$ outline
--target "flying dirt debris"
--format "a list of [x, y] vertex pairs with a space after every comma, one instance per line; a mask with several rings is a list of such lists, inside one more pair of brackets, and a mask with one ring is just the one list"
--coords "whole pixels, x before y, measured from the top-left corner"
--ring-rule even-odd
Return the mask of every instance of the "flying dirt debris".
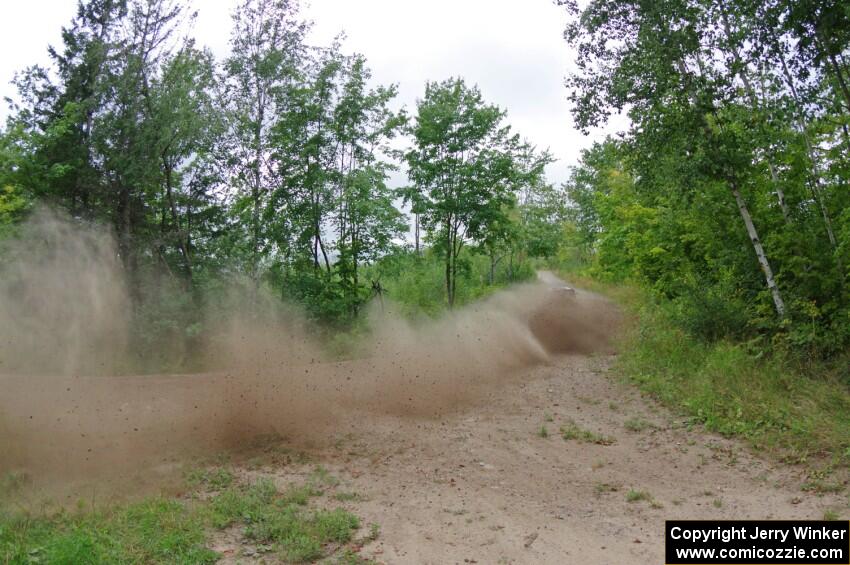
[[[137, 473], [142, 468], [163, 468], [193, 455], [240, 446], [256, 435], [275, 434], [295, 443], [320, 443], [342, 410], [432, 418], [486, 395], [493, 387], [517, 377], [518, 369], [546, 362], [552, 354], [606, 351], [619, 314], [603, 299], [587, 292], [551, 293], [553, 284], [563, 288], [563, 282], [546, 272], [537, 283], [520, 286], [426, 324], [412, 325], [393, 314], [391, 305], [382, 312], [376, 306], [371, 314], [372, 337], [361, 358], [342, 362], [322, 362], [318, 344], [313, 343], [291, 318], [255, 326], [237, 319], [221, 334], [208, 363], [221, 365], [207, 373], [189, 375], [85, 376], [80, 367], [92, 368], [85, 356], [112, 363], [124, 340], [101, 352], [103, 336], [110, 335], [94, 314], [122, 312], [123, 290], [107, 295], [118, 304], [96, 305], [102, 294], [88, 285], [119, 284], [109, 245], [87, 241], [75, 246], [73, 234], [62, 232], [62, 223], [51, 220], [37, 227], [52, 234], [58, 229], [66, 242], [62, 253], [38, 259], [37, 268], [17, 265], [14, 284], [3, 284], [2, 307], [5, 343], [25, 344], [15, 350], [5, 347], [0, 406], [0, 472], [16, 471], [45, 482]], [[52, 306], [30, 311], [14, 305], [37, 303], [32, 293], [56, 293], [61, 302], [68, 298], [54, 288], [28, 284], [28, 277], [71, 289], [76, 298], [75, 309], [62, 311], [63, 325], [50, 325]], [[36, 360], [37, 351], [29, 346], [46, 337], [56, 346]], [[31, 361], [54, 372], [14, 374]], [[84, 271], [70, 269], [73, 253], [86, 254]], [[69, 325], [81, 336], [73, 342], [64, 341]], [[107, 282], [90, 276], [90, 269], [107, 276]], [[8, 328], [19, 328], [21, 335], [12, 335]]]

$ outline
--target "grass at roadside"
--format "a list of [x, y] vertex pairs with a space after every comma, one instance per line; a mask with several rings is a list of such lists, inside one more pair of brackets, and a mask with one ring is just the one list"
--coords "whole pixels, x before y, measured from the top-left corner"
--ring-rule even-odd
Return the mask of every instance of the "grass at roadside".
[[214, 563], [219, 557], [205, 546], [206, 536], [202, 516], [191, 506], [180, 501], [161, 498], [153, 498], [132, 505], [96, 511], [60, 511], [54, 514], [0, 513], [0, 560], [4, 563], [39, 563], [62, 564], [95, 563]]
[[273, 550], [287, 562], [302, 562], [315, 560], [325, 555], [324, 548], [329, 544], [343, 544], [349, 542], [361, 523], [357, 517], [341, 508], [331, 510], [319, 509], [309, 509], [307, 505], [311, 497], [320, 496], [322, 492], [309, 487], [293, 487], [280, 493], [274, 483], [266, 478], [251, 484], [231, 487], [217, 495], [204, 510], [213, 526], [220, 529], [237, 525], [241, 527], [247, 540]]
[[850, 460], [850, 388], [830, 371], [827, 365], [802, 368], [777, 356], [751, 354], [745, 345], [722, 341], [708, 343], [695, 338], [676, 325], [667, 304], [652, 300], [635, 288], [609, 286], [563, 273], [563, 277], [578, 285], [604, 294], [621, 304], [629, 315], [629, 323], [622, 340], [616, 368], [625, 378], [669, 407], [711, 430], [729, 436], [744, 437], [753, 447], [793, 463], [806, 463], [822, 469], [848, 468]]
[[[325, 494], [312, 483], [280, 490], [269, 478], [242, 483], [226, 470], [213, 469], [189, 473], [188, 483], [196, 488], [193, 496], [181, 499], [156, 497], [133, 503], [94, 510], [81, 507], [74, 510], [35, 511], [13, 510], [11, 505], [0, 506], [0, 563], [49, 563], [66, 564], [91, 563], [127, 564], [138, 563], [215, 563], [221, 556], [210, 549], [210, 540], [216, 531], [236, 528], [244, 542], [252, 546], [256, 552], [289, 562], [306, 562], [328, 557], [340, 558], [341, 562], [369, 563], [356, 556], [357, 544], [350, 543], [360, 526], [358, 517], [344, 509], [313, 507], [310, 501]], [[368, 532], [363, 540], [372, 540]]]

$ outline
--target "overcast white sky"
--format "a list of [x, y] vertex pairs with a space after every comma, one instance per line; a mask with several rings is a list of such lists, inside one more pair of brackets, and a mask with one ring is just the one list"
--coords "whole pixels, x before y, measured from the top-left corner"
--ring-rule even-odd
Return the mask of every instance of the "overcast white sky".
[[[377, 84], [398, 83], [400, 104], [414, 112], [416, 99], [423, 94], [425, 81], [460, 76], [480, 87], [485, 99], [508, 110], [508, 122], [524, 137], [542, 149], [548, 147], [559, 161], [548, 169], [549, 180], [558, 183], [566, 180], [569, 166], [576, 164], [581, 150], [603, 135], [597, 131], [587, 138], [573, 128], [563, 79], [574, 56], [562, 38], [565, 21], [564, 11], [549, 0], [312, 0], [305, 10], [305, 16], [315, 22], [311, 43], [326, 44], [341, 31], [346, 32], [345, 51], [365, 54]], [[15, 94], [10, 82], [15, 72], [29, 65], [47, 62], [47, 44], [60, 45], [61, 26], [68, 24], [76, 11], [76, 0], [31, 0], [5, 3], [0, 28], [0, 98]], [[230, 14], [237, 0], [194, 0], [200, 16], [193, 33], [200, 43], [208, 46], [220, 57], [227, 55], [230, 29]], [[7, 110], [3, 103], [0, 118], [5, 121]]]

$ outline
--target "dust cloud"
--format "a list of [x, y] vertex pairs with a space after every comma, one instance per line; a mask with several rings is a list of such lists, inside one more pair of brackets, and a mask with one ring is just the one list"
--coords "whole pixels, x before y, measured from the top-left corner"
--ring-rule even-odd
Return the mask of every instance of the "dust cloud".
[[114, 240], [108, 232], [89, 225], [83, 228], [43, 208], [22, 227], [20, 234], [2, 250], [0, 270], [0, 373], [25, 374], [108, 374], [115, 371], [126, 350], [129, 318], [128, 297]]
[[471, 402], [484, 401], [502, 383], [523, 377], [523, 368], [547, 362], [552, 354], [609, 352], [611, 335], [618, 323], [618, 313], [609, 303], [591, 293], [569, 291], [549, 273], [536, 283], [521, 285], [432, 321], [409, 322], [396, 315], [392, 303], [383, 308], [373, 304], [368, 315], [372, 332], [355, 360], [332, 362], [323, 357], [324, 349], [296, 309], [281, 307], [278, 299], [263, 295], [260, 309], [240, 308], [241, 291], [236, 289], [226, 317], [211, 321], [210, 337], [198, 346], [206, 372], [183, 375], [112, 376], [134, 352], [130, 329], [132, 307], [114, 242], [107, 232], [47, 213], [39, 213], [6, 253], [0, 282], [0, 472], [21, 472], [44, 483], [146, 475], [143, 470], [173, 468], [194, 455], [243, 446], [253, 438], [273, 434], [295, 445], [327, 441], [342, 413], [364, 418], [380, 413], [432, 419]]

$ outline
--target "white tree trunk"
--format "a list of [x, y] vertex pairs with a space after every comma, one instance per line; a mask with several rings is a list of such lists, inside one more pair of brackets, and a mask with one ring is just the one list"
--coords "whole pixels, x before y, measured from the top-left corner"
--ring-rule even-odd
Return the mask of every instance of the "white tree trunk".
[[772, 161], [768, 159], [768, 164], [772, 182], [776, 192], [778, 200], [785, 222], [790, 224], [790, 214], [786, 199], [783, 191], [774, 165]]
[[777, 314], [781, 317], [785, 317], [785, 306], [771, 268], [746, 204], [739, 190], [733, 182], [730, 186], [746, 228], [759, 262], [761, 268], [765, 276], [767, 285], [771, 292]]

